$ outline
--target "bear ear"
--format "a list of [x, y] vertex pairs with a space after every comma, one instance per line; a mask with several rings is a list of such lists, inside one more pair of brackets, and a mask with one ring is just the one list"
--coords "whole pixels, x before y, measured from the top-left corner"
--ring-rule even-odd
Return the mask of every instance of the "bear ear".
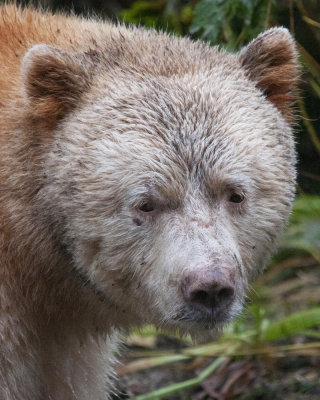
[[81, 94], [89, 87], [90, 81], [90, 70], [84, 61], [84, 58], [79, 55], [70, 54], [62, 50], [50, 45], [39, 44], [34, 46], [27, 52], [22, 61], [22, 73], [23, 83], [30, 107], [31, 112], [35, 118], [44, 118], [51, 121], [60, 119], [77, 105]]
[[287, 29], [283, 28], [272, 28], [261, 34], [240, 51], [240, 61], [242, 65], [246, 70], [249, 78], [256, 82], [256, 86], [262, 90], [267, 98], [277, 107], [284, 116], [288, 122], [293, 122], [294, 118], [292, 110], [292, 106], [296, 98], [296, 93], [295, 91], [299, 77], [299, 71], [298, 56], [294, 41]]

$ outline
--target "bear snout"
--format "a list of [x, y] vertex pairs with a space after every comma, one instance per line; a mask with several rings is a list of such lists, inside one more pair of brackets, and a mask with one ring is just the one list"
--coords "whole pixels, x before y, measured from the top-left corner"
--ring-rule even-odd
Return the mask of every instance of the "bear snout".
[[236, 290], [235, 285], [235, 277], [234, 270], [229, 266], [226, 267], [222, 266], [217, 267], [216, 265], [207, 267], [197, 268], [191, 271], [187, 271], [184, 275], [181, 282], [181, 289], [184, 300], [190, 308], [212, 318], [212, 317], [216, 318], [220, 314], [225, 314], [235, 299], [235, 294]]

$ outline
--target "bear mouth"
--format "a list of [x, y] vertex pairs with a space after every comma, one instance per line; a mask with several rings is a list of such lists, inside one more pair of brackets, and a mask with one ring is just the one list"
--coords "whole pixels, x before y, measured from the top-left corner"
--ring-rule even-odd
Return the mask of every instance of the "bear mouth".
[[229, 322], [233, 319], [233, 316], [229, 309], [211, 308], [212, 309], [203, 310], [187, 307], [189, 306], [184, 306], [172, 319], [176, 322], [186, 325], [194, 326], [195, 325], [202, 329], [209, 330], [220, 328], [222, 324]]

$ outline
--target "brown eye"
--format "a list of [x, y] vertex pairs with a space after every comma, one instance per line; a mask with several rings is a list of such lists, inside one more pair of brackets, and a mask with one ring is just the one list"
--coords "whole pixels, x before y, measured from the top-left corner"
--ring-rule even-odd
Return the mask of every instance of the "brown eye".
[[140, 212], [141, 211], [144, 212], [148, 213], [146, 212], [150, 212], [154, 211], [154, 206], [150, 203], [145, 203], [143, 204], [139, 207]]
[[232, 193], [230, 197], [229, 196], [229, 201], [233, 203], [240, 203], [244, 201], [244, 195], [242, 194], [236, 193]]

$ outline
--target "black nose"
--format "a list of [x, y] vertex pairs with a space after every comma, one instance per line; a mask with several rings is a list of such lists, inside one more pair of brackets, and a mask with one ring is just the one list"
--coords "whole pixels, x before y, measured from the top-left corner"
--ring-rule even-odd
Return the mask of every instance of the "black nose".
[[181, 285], [182, 294], [186, 302], [190, 305], [202, 311], [209, 312], [211, 313], [215, 309], [220, 311], [228, 307], [232, 302], [235, 296], [234, 274], [231, 268], [222, 269], [224, 268], [206, 267], [208, 268], [201, 268], [190, 271], [184, 276]]

